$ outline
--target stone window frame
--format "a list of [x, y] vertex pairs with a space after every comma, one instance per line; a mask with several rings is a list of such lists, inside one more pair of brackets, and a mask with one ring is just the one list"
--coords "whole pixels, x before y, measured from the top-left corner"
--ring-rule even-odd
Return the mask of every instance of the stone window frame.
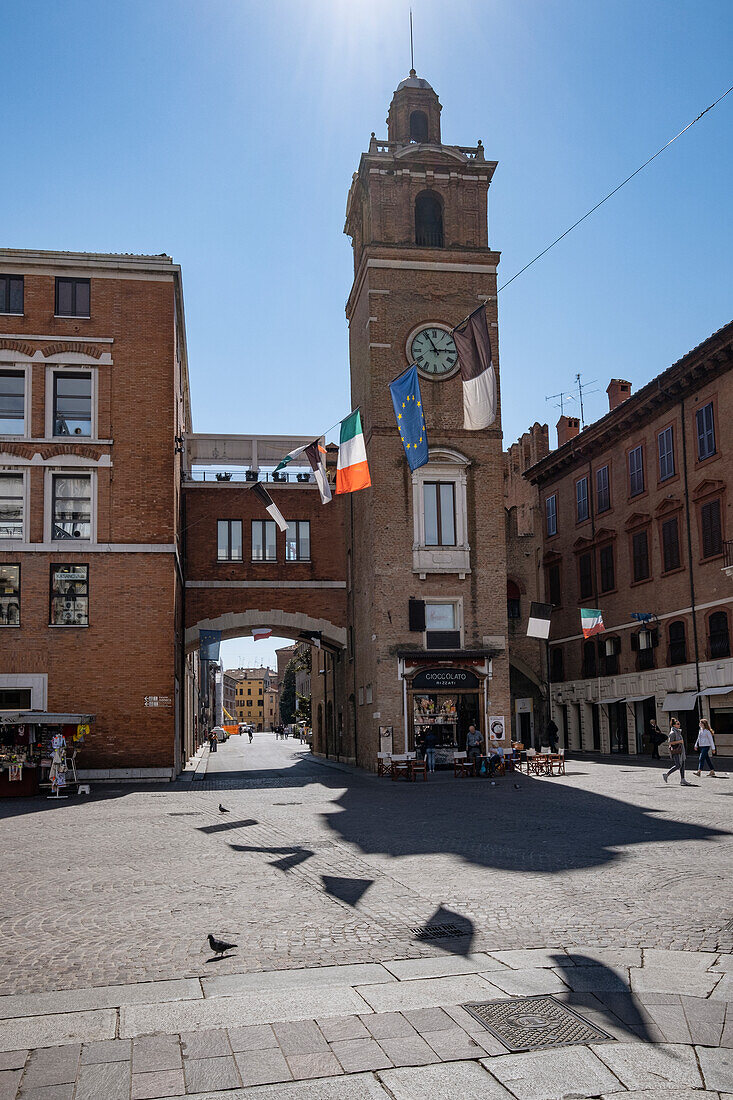
[[[425, 604], [434, 604], [449, 605], [454, 608], [454, 620], [457, 625], [453, 629], [459, 633], [460, 641], [458, 649], [462, 649], [464, 645], [464, 630], [463, 597], [459, 596], [427, 596], [425, 599]], [[429, 651], [428, 642], [428, 634], [432, 632], [427, 627], [423, 633], [423, 646], [426, 651]]]
[[22, 495], [23, 507], [22, 530], [21, 539], [0, 539], [0, 550], [11, 550], [21, 544], [26, 545], [30, 540], [29, 526], [30, 510], [30, 465], [28, 461], [19, 460], [11, 464], [0, 466], [0, 476], [20, 476], [23, 481], [23, 490]]
[[[21, 359], [14, 358], [12, 353], [5, 351], [0, 351], [0, 373], [5, 372], [22, 373], [24, 377], [24, 410], [23, 433], [11, 434], [4, 433], [0, 434], [0, 440], [16, 442], [32, 438], [31, 425], [32, 393], [32, 364], [26, 355]], [[4, 357], [9, 354], [9, 359]]]
[[[98, 380], [98, 365], [93, 365], [86, 361], [80, 362], [55, 362], [46, 364], [45, 383], [45, 438], [51, 440], [88, 444], [99, 441], [98, 422], [98, 395], [99, 391]], [[58, 436], [54, 434], [54, 403], [55, 375], [64, 373], [74, 374], [85, 373], [91, 374], [91, 420], [89, 436]]]
[[[413, 505], [413, 571], [423, 579], [429, 574], [451, 573], [458, 574], [461, 581], [471, 571], [470, 556], [470, 547], [468, 539], [467, 471], [471, 463], [469, 459], [457, 451], [447, 448], [430, 448], [428, 463], [414, 471], [412, 475]], [[455, 522], [455, 545], [448, 547], [426, 546], [425, 539], [424, 483], [436, 481], [449, 481], [454, 483]]]
[[[73, 545], [84, 547], [98, 544], [98, 478], [97, 469], [79, 464], [73, 465], [67, 461], [65, 464], [47, 466], [44, 470], [44, 543], [56, 547], [69, 549]], [[56, 540], [52, 539], [53, 523], [53, 480], [55, 476], [76, 477], [90, 477], [90, 536], [88, 540]]]

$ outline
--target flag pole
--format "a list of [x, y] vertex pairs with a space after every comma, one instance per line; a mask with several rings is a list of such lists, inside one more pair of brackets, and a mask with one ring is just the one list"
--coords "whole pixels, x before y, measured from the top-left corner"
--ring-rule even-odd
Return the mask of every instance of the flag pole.
[[453, 333], [459, 328], [466, 323], [477, 313], [486, 308], [487, 304], [487, 300], [477, 307], [462, 320], [451, 329], [451, 333]]

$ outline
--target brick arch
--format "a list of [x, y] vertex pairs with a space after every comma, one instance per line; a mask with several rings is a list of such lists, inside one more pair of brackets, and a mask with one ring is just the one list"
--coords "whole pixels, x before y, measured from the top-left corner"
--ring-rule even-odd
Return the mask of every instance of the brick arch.
[[31, 444], [27, 444], [4, 442], [0, 446], [0, 457], [6, 455], [10, 455], [30, 460], [37, 451], [37, 447]]
[[269, 626], [275, 635], [297, 639], [307, 632], [321, 632], [323, 641], [342, 649], [346, 647], [346, 629], [324, 618], [315, 617], [302, 612], [288, 612], [273, 608], [266, 610], [254, 609], [238, 612], [226, 612], [214, 618], [203, 619], [186, 629], [186, 651], [197, 649], [199, 629], [212, 630], [222, 630], [222, 640], [251, 635], [252, 627]]
[[35, 452], [40, 453], [44, 460], [69, 455], [75, 455], [87, 459], [98, 460], [104, 452], [101, 448], [95, 447], [83, 446], [76, 444], [58, 444], [54, 443], [53, 445], [33, 448]]
[[49, 344], [44, 346], [41, 351], [45, 358], [58, 354], [66, 352], [72, 352], [86, 355], [99, 360], [106, 350], [103, 346], [93, 344], [79, 344], [69, 345], [68, 342], [60, 341], [60, 342]]
[[14, 340], [0, 339], [0, 350], [6, 350], [15, 351], [32, 358], [36, 350], [30, 343]]

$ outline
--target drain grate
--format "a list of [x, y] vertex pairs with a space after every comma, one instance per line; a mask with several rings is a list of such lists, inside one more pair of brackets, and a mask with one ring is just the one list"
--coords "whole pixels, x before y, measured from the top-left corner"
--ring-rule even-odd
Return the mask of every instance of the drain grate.
[[452, 938], [460, 937], [467, 935], [468, 929], [462, 929], [454, 924], [436, 924], [409, 928], [409, 930], [412, 934], [421, 939], [429, 939]]
[[496, 1001], [467, 1003], [462, 1006], [512, 1052], [517, 1052], [610, 1040], [612, 1036], [583, 1018], [570, 1008], [549, 996], [535, 996]]

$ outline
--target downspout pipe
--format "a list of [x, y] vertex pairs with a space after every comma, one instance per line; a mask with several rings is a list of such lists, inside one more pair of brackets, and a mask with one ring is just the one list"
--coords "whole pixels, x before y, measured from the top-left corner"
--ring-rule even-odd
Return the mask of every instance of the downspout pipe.
[[693, 552], [691, 532], [691, 511], [688, 476], [688, 460], [684, 398], [680, 398], [681, 432], [683, 456], [683, 473], [685, 508], [687, 535], [687, 547], [689, 566], [689, 579], [690, 603], [692, 614], [694, 653], [698, 698], [696, 702], [699, 717], [701, 710], [699, 695], [701, 689], [700, 670], [699, 639], [697, 626]]

